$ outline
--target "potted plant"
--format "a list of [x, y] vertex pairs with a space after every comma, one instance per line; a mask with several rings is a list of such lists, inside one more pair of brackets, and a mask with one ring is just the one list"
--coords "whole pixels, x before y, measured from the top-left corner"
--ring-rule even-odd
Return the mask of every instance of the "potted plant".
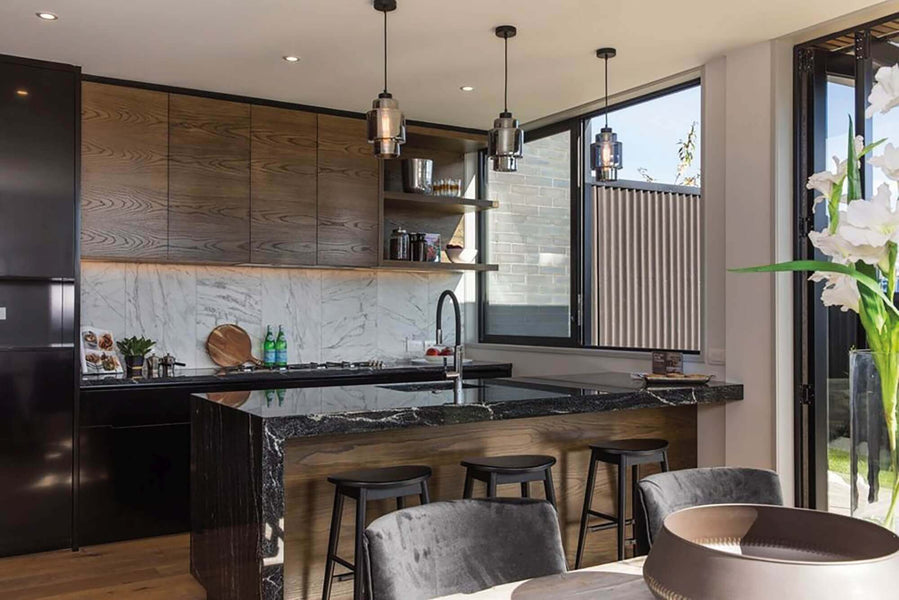
[[142, 370], [145, 357], [153, 347], [155, 345], [155, 341], [142, 337], [130, 337], [118, 341], [117, 344], [119, 350], [123, 356], [127, 371], [129, 377], [134, 375], [136, 371]]
[[[819, 191], [818, 199], [826, 209], [829, 223], [826, 229], [809, 233], [811, 244], [827, 257], [829, 261], [805, 260], [734, 270], [749, 272], [809, 271], [811, 281], [823, 282], [822, 303], [858, 314], [870, 349], [850, 353], [850, 409], [853, 426], [850, 434], [852, 473], [851, 481], [852, 515], [877, 521], [892, 530], [899, 530], [896, 517], [899, 498], [899, 332], [899, 307], [896, 302], [897, 260], [899, 253], [899, 211], [888, 184], [881, 184], [870, 198], [865, 199], [861, 184], [859, 159], [878, 147], [885, 139], [866, 146], [861, 136], [855, 136], [850, 117], [847, 159], [843, 161], [834, 156], [835, 170], [816, 173], [808, 179], [807, 188]], [[866, 116], [870, 118], [876, 111], [884, 114], [899, 105], [899, 69], [899, 64], [878, 69]], [[899, 148], [887, 143], [882, 154], [869, 158], [869, 163], [880, 168], [886, 179], [899, 183]], [[858, 483], [867, 471], [867, 489]]]

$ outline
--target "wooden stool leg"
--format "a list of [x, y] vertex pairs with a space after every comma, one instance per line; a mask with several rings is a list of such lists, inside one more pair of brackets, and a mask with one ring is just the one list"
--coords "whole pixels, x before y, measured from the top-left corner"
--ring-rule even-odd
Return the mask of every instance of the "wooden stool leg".
[[626, 516], [627, 466], [627, 461], [626, 457], [620, 457], [618, 467], [618, 486], [617, 529], [617, 556], [619, 561], [624, 559]]
[[632, 473], [631, 492], [631, 508], [632, 530], [632, 535], [634, 542], [634, 556], [637, 555], [636, 543], [637, 531], [636, 517], [638, 493], [637, 486], [639, 479], [639, 465], [633, 465], [631, 469]]
[[521, 494], [522, 498], [529, 498], [530, 496], [529, 491], [529, 487], [528, 482], [521, 482], [520, 484], [521, 490]]
[[591, 508], [594, 488], [596, 464], [595, 456], [592, 452], [589, 464], [588, 476], [585, 489], [585, 493], [581, 516], [578, 542], [575, 565], [575, 569], [579, 569], [581, 564], [587, 529], [588, 517], [588, 512]]
[[336, 554], [338, 544], [343, 505], [343, 495], [340, 493], [339, 488], [335, 488], [335, 495], [332, 513], [324, 578], [322, 596], [322, 600], [329, 600], [333, 581], [335, 564], [333, 558]]
[[668, 472], [669, 468], [667, 450], [663, 450], [662, 453], [662, 463], [661, 469], [662, 467], [662, 472]]
[[487, 488], [487, 497], [490, 498], [496, 497], [496, 485], [497, 487], [496, 478], [496, 473], [490, 473]]
[[473, 480], [470, 469], [466, 469], [465, 483], [464, 485], [463, 498], [465, 499], [472, 498], [473, 488]]
[[553, 481], [550, 467], [545, 470], [544, 481], [544, 487], [546, 500], [550, 502], [554, 508], [556, 506], [556, 500], [555, 498]]
[[353, 596], [354, 600], [362, 600], [364, 587], [363, 576], [363, 534], [365, 527], [367, 495], [367, 490], [363, 488], [359, 490], [356, 508], [354, 571], [354, 592]]
[[428, 486], [427, 481], [424, 481], [420, 483], [421, 487], [420, 500], [421, 504], [427, 504], [430, 502]]

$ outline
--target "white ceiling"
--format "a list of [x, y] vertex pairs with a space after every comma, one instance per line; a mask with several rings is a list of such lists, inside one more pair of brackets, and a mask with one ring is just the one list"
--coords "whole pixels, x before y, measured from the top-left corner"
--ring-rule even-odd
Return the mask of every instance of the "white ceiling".
[[[879, 2], [861, 0], [400, 0], [398, 10], [390, 15], [390, 88], [408, 118], [487, 129], [502, 105], [502, 41], [493, 35], [494, 26], [507, 23], [518, 26], [519, 36], [510, 41], [510, 108], [523, 123], [596, 99], [602, 95], [602, 64], [592, 53], [599, 46], [617, 46], [619, 56], [609, 64], [612, 94], [698, 66], [730, 49], [792, 33]], [[371, 8], [371, 0], [1, 0], [0, 5], [0, 53], [78, 64], [90, 74], [251, 96], [363, 112], [381, 88], [381, 16]], [[60, 20], [46, 23], [33, 15], [37, 10], [58, 13]], [[280, 58], [290, 53], [303, 57], [300, 63], [288, 64]], [[473, 85], [475, 92], [461, 93], [460, 85]]]

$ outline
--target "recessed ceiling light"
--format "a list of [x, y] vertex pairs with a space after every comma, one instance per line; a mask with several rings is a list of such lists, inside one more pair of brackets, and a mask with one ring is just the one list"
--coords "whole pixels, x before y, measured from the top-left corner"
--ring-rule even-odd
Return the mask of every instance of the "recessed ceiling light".
[[21, 96], [24, 97], [29, 95], [29, 93], [28, 91], [23, 89], [16, 90], [16, 92], [17, 96]]
[[36, 16], [43, 20], [52, 21], [58, 20], [58, 16], [56, 14], [48, 12], [36, 12]]
[[287, 56], [283, 56], [283, 60], [284, 60], [290, 63], [295, 63], [300, 61], [300, 57], [291, 55], [285, 55]]
[[467, 85], [465, 85], [460, 87], [460, 90], [464, 92], [470, 92], [474, 90], [475, 89], [473, 86]]

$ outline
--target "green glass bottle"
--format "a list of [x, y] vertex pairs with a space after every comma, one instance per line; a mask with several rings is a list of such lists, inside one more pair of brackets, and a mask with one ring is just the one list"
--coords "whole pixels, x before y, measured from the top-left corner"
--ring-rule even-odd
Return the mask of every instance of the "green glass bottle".
[[288, 363], [287, 348], [287, 341], [283, 330], [283, 326], [279, 325], [279, 328], [277, 338], [275, 342], [275, 363], [278, 368], [282, 368], [286, 367]]
[[267, 326], [267, 332], [264, 340], [263, 349], [263, 363], [266, 368], [274, 368], [276, 361], [276, 346], [274, 337], [270, 326]]

